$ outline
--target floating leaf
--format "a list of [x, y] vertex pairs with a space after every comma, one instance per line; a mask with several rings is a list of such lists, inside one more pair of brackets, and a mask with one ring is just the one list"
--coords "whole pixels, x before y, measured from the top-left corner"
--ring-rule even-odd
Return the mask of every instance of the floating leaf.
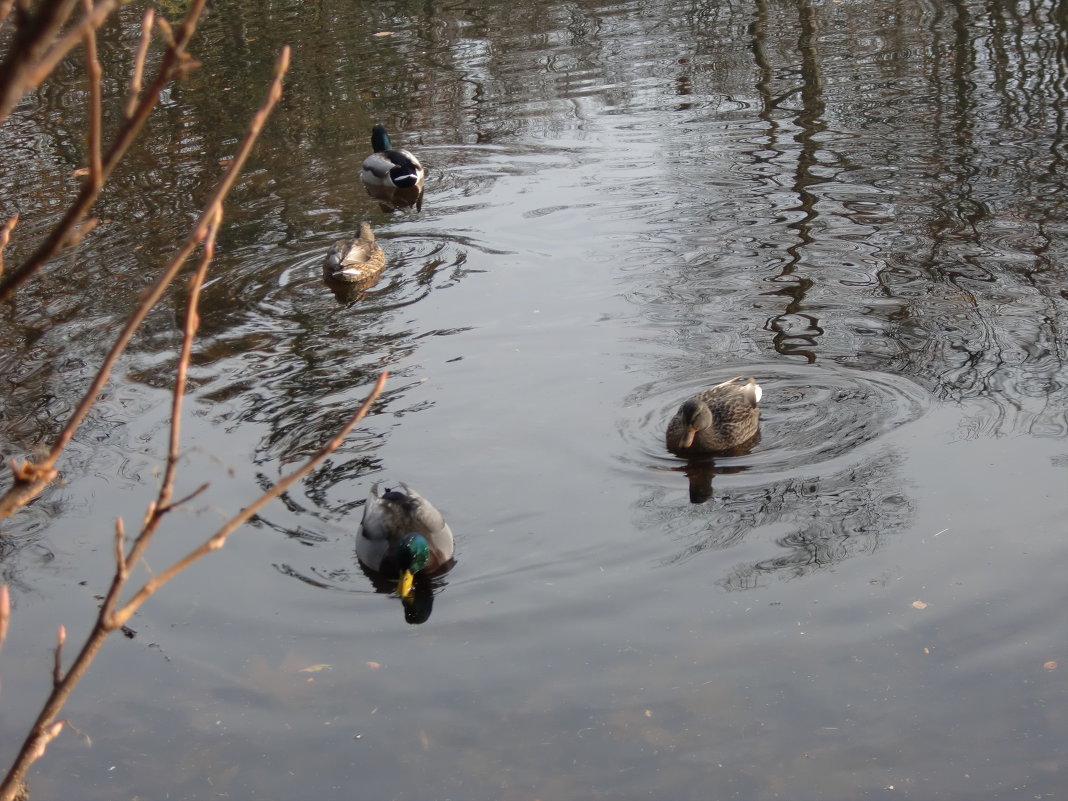
[[922, 601], [918, 600], [911, 603], [912, 607], [919, 610], [927, 609], [928, 604]]
[[332, 668], [332, 665], [328, 664], [316, 664], [300, 669], [300, 672], [304, 672], [313, 673]]

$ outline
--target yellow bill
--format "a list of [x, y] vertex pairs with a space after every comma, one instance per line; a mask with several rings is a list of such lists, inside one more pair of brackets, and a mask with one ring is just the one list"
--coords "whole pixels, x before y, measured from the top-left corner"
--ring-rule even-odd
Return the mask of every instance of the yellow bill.
[[408, 570], [404, 570], [401, 575], [399, 580], [397, 592], [402, 599], [407, 598], [412, 592], [414, 581], [414, 576], [412, 572]]

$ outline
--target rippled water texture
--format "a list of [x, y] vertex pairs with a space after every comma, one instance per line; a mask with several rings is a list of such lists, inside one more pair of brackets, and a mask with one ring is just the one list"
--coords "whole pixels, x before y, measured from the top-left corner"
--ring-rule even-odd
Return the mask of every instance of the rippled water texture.
[[[0, 452], [20, 459], [56, 436], [132, 304], [194, 222], [262, 97], [277, 50], [294, 45], [286, 92], [228, 205], [191, 369], [178, 496], [209, 480], [209, 491], [168, 516], [144, 567], [155, 574], [323, 444], [356, 408], [381, 370], [392, 376], [371, 416], [324, 465], [151, 601], [130, 623], [134, 636], [109, 642], [63, 714], [72, 724], [32, 772], [32, 798], [750, 799], [1059, 798], [1065, 785], [1065, 540], [1068, 413], [1065, 146], [1068, 8], [1063, 2], [614, 3], [219, 3], [200, 25], [193, 50], [202, 66], [171, 91], [95, 210], [101, 225], [0, 310]], [[0, 760], [10, 760], [48, 685], [55, 626], [82, 637], [110, 580], [113, 521], [139, 521], [160, 479], [184, 295], [179, 281], [145, 324], [61, 464], [63, 480], [2, 527], [0, 567], [14, 594], [14, 626], [0, 658]], [[0, 128], [0, 217], [22, 213], [6, 262], [25, 259], [75, 191], [84, 156], [84, 78], [71, 60]], [[442, 509], [457, 538], [456, 564], [407, 607], [359, 567], [353, 537], [371, 484], [407, 481]], [[665, 423], [689, 394], [742, 374], [764, 386], [760, 439], [743, 452], [687, 463], [664, 450]], [[376, 121], [428, 166], [422, 202], [368, 196], [357, 175]], [[350, 235], [369, 219], [388, 258], [379, 281], [347, 292], [323, 282], [322, 261], [333, 240]], [[132, 3], [100, 35], [114, 125], [144, 6]]]

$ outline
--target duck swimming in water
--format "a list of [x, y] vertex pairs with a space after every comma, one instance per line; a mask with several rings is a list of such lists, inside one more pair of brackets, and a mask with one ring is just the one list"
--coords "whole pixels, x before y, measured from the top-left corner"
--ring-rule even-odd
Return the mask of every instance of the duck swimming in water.
[[402, 482], [401, 489], [388, 489], [379, 496], [377, 482], [371, 488], [357, 537], [356, 552], [360, 562], [376, 572], [399, 577], [397, 592], [403, 600], [411, 595], [416, 574], [430, 575], [449, 565], [454, 553], [453, 535], [440, 512], [428, 501]]
[[727, 451], [745, 444], [756, 436], [759, 426], [759, 412], [758, 403], [762, 395], [762, 389], [753, 378], [736, 377], [697, 394], [685, 401], [669, 423], [666, 434], [666, 447], [679, 456], [705, 455]]
[[374, 281], [386, 264], [385, 253], [376, 243], [370, 224], [366, 222], [361, 222], [357, 238], [339, 240], [331, 246], [323, 265], [324, 277], [329, 281], [352, 283], [364, 283]]
[[364, 183], [373, 186], [382, 186], [403, 189], [421, 189], [425, 176], [425, 170], [419, 161], [410, 151], [403, 149], [395, 150], [391, 148], [390, 138], [384, 126], [377, 124], [372, 131], [372, 154], [363, 160], [361, 178]]

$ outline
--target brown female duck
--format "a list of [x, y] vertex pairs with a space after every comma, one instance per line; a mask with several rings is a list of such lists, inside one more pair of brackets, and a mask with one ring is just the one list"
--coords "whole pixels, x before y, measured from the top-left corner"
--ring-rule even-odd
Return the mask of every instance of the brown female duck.
[[747, 443], [757, 434], [759, 426], [759, 413], [758, 404], [763, 391], [753, 378], [736, 377], [697, 394], [685, 401], [669, 423], [666, 434], [666, 447], [680, 456], [704, 455], [728, 451]]
[[324, 276], [328, 281], [352, 283], [370, 283], [379, 275], [386, 263], [385, 254], [375, 241], [375, 237], [368, 222], [361, 222], [357, 238], [339, 240], [331, 246], [323, 266]]

